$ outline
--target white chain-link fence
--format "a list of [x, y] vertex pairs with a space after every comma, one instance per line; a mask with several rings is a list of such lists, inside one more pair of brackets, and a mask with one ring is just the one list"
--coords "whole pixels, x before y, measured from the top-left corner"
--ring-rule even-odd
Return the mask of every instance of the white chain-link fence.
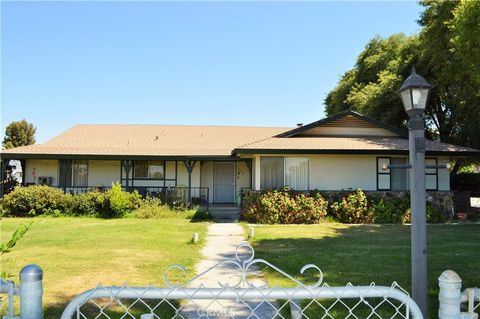
[[[130, 318], [156, 319], [165, 318], [254, 318], [258, 319], [283, 318], [410, 318], [423, 318], [418, 307], [408, 294], [395, 283], [391, 286], [354, 286], [350, 284], [343, 287], [332, 287], [323, 282], [323, 273], [316, 265], [305, 265], [300, 272], [314, 271], [317, 282], [311, 285], [306, 285], [265, 260], [254, 258], [253, 248], [248, 245], [241, 245], [237, 251], [236, 258], [226, 259], [182, 285], [174, 285], [168, 279], [168, 272], [176, 270], [185, 271], [182, 266], [176, 265], [169, 268], [164, 276], [165, 287], [158, 287], [100, 286], [81, 294], [71, 301], [62, 314], [62, 319], [80, 319], [93, 318], [97, 319]], [[258, 275], [258, 271], [250, 271], [258, 266], [268, 267], [289, 279], [292, 283], [292, 288], [270, 288], [264, 285], [259, 285], [252, 276]], [[224, 267], [228, 272], [227, 281], [219, 281], [216, 287], [207, 287], [202, 284], [201, 278], [211, 271], [217, 270]], [[239, 250], [250, 250], [246, 258], [242, 258]]]

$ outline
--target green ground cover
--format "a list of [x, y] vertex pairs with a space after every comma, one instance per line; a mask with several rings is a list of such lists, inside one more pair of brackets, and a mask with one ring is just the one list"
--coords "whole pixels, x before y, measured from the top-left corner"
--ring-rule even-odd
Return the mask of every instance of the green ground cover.
[[[44, 218], [40, 217], [31, 219], [13, 218], [1, 218], [1, 242], [7, 241], [15, 229], [21, 226], [33, 222], [27, 234], [17, 244], [11, 253], [2, 256], [1, 265], [2, 270], [16, 275], [25, 264], [36, 263], [44, 269], [44, 298], [46, 319], [59, 318], [66, 303], [74, 296], [101, 283], [105, 285], [124, 285], [127, 281], [129, 285], [163, 285], [163, 273], [168, 266], [176, 263], [184, 265], [187, 269], [192, 271], [195, 264], [199, 259], [202, 242], [196, 245], [190, 243], [193, 232], [199, 232], [200, 239], [205, 238], [207, 223], [191, 223], [188, 213], [177, 213], [161, 219], [136, 219], [132, 218], [107, 220], [91, 218]], [[168, 278], [174, 281], [182, 281], [194, 275], [190, 271], [185, 277], [179, 272], [175, 272]]]
[[[255, 237], [249, 241], [255, 249], [256, 257], [265, 259], [292, 275], [299, 275], [299, 271], [304, 264], [313, 263], [322, 269], [325, 282], [332, 286], [343, 286], [350, 282], [356, 285], [366, 285], [374, 282], [378, 285], [389, 285], [395, 280], [408, 291], [410, 286], [410, 227], [406, 225], [350, 225], [325, 223], [318, 225], [285, 225], [255, 226]], [[463, 280], [464, 287], [474, 287], [480, 285], [480, 273], [478, 269], [478, 261], [480, 257], [480, 224], [466, 224], [462, 225], [428, 225], [429, 317], [435, 318], [438, 311], [438, 276], [446, 269], [455, 270]], [[263, 270], [270, 286], [292, 286], [293, 284], [281, 275], [268, 269]], [[317, 277], [308, 275], [295, 277], [309, 283], [316, 282]]]

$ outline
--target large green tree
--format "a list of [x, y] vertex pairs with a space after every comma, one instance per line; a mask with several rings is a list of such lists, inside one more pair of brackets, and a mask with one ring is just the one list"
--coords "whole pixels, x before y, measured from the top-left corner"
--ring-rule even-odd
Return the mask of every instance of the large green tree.
[[391, 36], [385, 39], [378, 37], [371, 40], [357, 59], [355, 67], [344, 74], [337, 85], [327, 96], [325, 101], [327, 114], [331, 115], [349, 109], [355, 110], [371, 116], [395, 127], [402, 128], [405, 124], [407, 117], [400, 100], [394, 91], [399, 88], [405, 76], [409, 73], [410, 67], [418, 58], [418, 37], [408, 37], [400, 33]]
[[464, 70], [475, 82], [477, 86], [480, 86], [480, 5], [480, 1], [464, 0], [453, 10], [453, 18], [449, 24], [449, 26], [452, 32], [452, 50], [454, 54], [463, 65]]
[[5, 136], [2, 144], [5, 149], [8, 149], [21, 146], [30, 145], [35, 143], [35, 135], [36, 129], [33, 124], [30, 123], [23, 119], [24, 120], [11, 122], [6, 128], [5, 132]]
[[416, 66], [418, 73], [422, 74], [435, 87], [432, 91], [425, 113], [425, 119], [429, 130], [428, 134], [439, 136], [442, 141], [480, 148], [480, 124], [480, 102], [479, 97], [480, 87], [474, 77], [479, 75], [470, 64], [474, 64], [478, 68], [480, 64], [478, 41], [480, 6], [469, 2], [427, 0], [420, 2], [424, 9], [418, 22], [422, 27], [420, 34], [409, 37], [399, 34], [386, 38], [376, 38], [370, 41], [358, 58], [354, 68], [343, 75], [338, 84], [327, 96], [325, 101], [327, 114], [331, 115], [346, 109], [354, 109], [397, 127], [405, 126], [407, 117], [399, 99], [394, 92], [408, 75], [412, 66]]

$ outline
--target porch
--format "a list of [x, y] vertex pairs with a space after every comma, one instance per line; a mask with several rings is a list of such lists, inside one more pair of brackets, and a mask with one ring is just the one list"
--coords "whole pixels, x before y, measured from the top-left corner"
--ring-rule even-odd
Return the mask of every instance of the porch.
[[143, 196], [159, 197], [166, 202], [178, 200], [192, 205], [205, 207], [212, 203], [238, 205], [240, 201], [240, 189], [252, 187], [251, 160], [231, 158], [213, 158], [193, 159], [137, 159], [133, 160], [89, 159], [26, 159], [21, 161], [23, 176], [22, 185], [47, 185], [60, 188], [69, 193], [80, 193], [92, 190], [108, 190], [113, 183], [120, 183], [124, 190], [131, 191], [135, 190]]

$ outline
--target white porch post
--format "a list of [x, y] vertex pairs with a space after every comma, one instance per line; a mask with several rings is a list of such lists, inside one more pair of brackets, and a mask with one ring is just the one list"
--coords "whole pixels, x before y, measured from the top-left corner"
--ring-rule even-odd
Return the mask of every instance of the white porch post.
[[255, 190], [259, 190], [261, 189], [260, 186], [261, 185], [260, 180], [260, 156], [256, 155], [254, 157], [254, 188]]

